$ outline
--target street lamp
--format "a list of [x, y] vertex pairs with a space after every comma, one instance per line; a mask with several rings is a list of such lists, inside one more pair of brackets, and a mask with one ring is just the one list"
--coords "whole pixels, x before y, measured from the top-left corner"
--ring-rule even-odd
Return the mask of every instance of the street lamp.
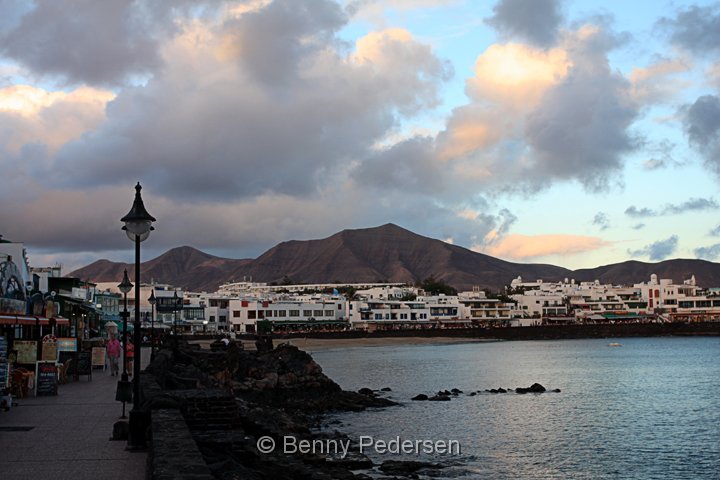
[[124, 310], [122, 314], [123, 320], [123, 355], [122, 362], [123, 372], [117, 386], [116, 396], [116, 400], [121, 401], [123, 406], [122, 415], [120, 418], [127, 418], [125, 414], [125, 404], [132, 400], [132, 391], [130, 382], [128, 380], [128, 374], [126, 366], [127, 362], [127, 321], [129, 314], [127, 307], [127, 293], [131, 290], [133, 286], [128, 277], [127, 271], [125, 268], [123, 280], [118, 286], [119, 290], [123, 293]]
[[151, 306], [151, 360], [154, 359], [155, 353], [155, 338], [154, 325], [155, 309], [155, 305], [157, 301], [154, 295], [154, 286], [151, 293], [151, 294], [148, 300]]
[[147, 239], [153, 229], [152, 224], [156, 219], [149, 214], [145, 208], [141, 195], [141, 186], [139, 181], [135, 188], [136, 192], [132, 207], [128, 214], [120, 220], [125, 224], [123, 228], [129, 239], [135, 243], [135, 308], [134, 331], [135, 358], [133, 365], [134, 374], [133, 383], [133, 408], [130, 413], [128, 443], [128, 449], [145, 449], [144, 427], [148, 420], [143, 418], [140, 409], [141, 402], [140, 383], [141, 357], [142, 346], [140, 333], [140, 243]]
[[174, 346], [176, 349], [178, 345], [177, 328], [177, 314], [179, 303], [180, 298], [177, 294], [177, 290], [175, 290], [173, 297], [173, 311], [174, 315], [173, 326], [173, 338]]

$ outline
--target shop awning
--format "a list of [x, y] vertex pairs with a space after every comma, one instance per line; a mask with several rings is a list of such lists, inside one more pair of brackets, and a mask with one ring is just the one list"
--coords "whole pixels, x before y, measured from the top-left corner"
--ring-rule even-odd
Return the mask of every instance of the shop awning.
[[[50, 322], [50, 319], [43, 317], [34, 317], [18, 315], [0, 315], [0, 325], [26, 325], [33, 326], [38, 324], [42, 326], [49, 326]], [[61, 317], [54, 317], [57, 326], [69, 325], [69, 319]]]

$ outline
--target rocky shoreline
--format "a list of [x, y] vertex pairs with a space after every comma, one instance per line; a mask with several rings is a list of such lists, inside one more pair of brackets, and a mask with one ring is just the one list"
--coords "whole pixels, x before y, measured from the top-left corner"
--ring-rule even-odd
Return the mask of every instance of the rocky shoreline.
[[[370, 477], [351, 470], [378, 468], [380, 472], [402, 478], [424, 468], [440, 468], [432, 463], [389, 461], [377, 466], [357, 450], [348, 437], [339, 432], [317, 433], [323, 414], [333, 411], [354, 411], [398, 405], [376, 393], [345, 391], [323, 373], [321, 367], [305, 352], [291, 345], [283, 344], [271, 350], [260, 352], [242, 350], [232, 342], [226, 349], [202, 350], [183, 344], [178, 348], [160, 350], [144, 373], [144, 404], [152, 417], [150, 478], [162, 480], [182, 473], [182, 479], [361, 479]], [[279, 447], [286, 436], [292, 436], [296, 442], [332, 441], [350, 445], [348, 454], [333, 452], [284, 454]], [[259, 441], [265, 437], [272, 438], [278, 448], [269, 453], [261, 453]], [[178, 423], [181, 417], [188, 428], [168, 428], [167, 423]], [[193, 460], [189, 438], [193, 439], [199, 453]], [[179, 448], [167, 448], [168, 443]]]

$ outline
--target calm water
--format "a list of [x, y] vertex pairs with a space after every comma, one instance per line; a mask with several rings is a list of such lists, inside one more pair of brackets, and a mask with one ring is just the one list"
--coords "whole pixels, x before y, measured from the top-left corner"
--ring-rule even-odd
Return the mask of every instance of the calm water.
[[[542, 478], [720, 479], [720, 337], [708, 338], [645, 338], [510, 342], [335, 349], [311, 352], [326, 373], [346, 389], [392, 387], [391, 397], [404, 406], [366, 412], [338, 414], [330, 418], [343, 423], [337, 428], [357, 439], [361, 434], [389, 440], [399, 436], [403, 439], [459, 440], [463, 454], [452, 457], [434, 455], [420, 458], [452, 465], [441, 472], [441, 477], [483, 478]], [[486, 393], [467, 397], [469, 391], [503, 387], [528, 386], [535, 382], [563, 392], [528, 395]], [[448, 402], [411, 402], [413, 395], [457, 387], [466, 393]], [[394, 457], [370, 455], [376, 462]], [[621, 342], [623, 347], [608, 347], [608, 342]]]

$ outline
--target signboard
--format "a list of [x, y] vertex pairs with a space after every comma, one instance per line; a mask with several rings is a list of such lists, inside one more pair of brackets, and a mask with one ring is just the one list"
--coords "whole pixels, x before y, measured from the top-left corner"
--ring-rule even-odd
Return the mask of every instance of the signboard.
[[86, 375], [90, 376], [92, 373], [92, 367], [91, 358], [92, 360], [91, 352], [82, 351], [77, 353], [77, 365], [75, 371], [75, 375]]
[[58, 368], [54, 361], [52, 362], [37, 362], [36, 367], [36, 378], [35, 382], [36, 386], [36, 396], [47, 395], [57, 395], [58, 391]]
[[53, 362], [57, 360], [57, 342], [47, 342], [42, 344], [42, 351], [41, 360], [46, 361], [53, 361]]
[[101, 347], [92, 347], [92, 368], [105, 368], [105, 356], [106, 352], [105, 348]]
[[17, 364], [34, 364], [37, 360], [37, 342], [28, 340], [15, 340], [13, 344], [14, 349], [17, 350]]
[[77, 351], [77, 338], [71, 337], [66, 338], [60, 337], [62, 338], [57, 338], [57, 348], [58, 352], [69, 351], [73, 352]]

